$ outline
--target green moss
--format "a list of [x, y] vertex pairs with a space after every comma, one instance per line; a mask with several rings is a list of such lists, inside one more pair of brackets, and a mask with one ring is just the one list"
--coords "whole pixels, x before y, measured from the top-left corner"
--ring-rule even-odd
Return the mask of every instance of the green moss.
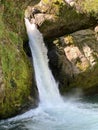
[[41, 0], [42, 3], [46, 4], [49, 3], [47, 4], [51, 4], [56, 3], [54, 4], [62, 3], [62, 0]]
[[44, 0], [41, 2], [47, 3], [50, 1], [48, 0]]
[[23, 6], [25, 5], [22, 5], [22, 2], [17, 2], [19, 1], [14, 2], [13, 0], [7, 0], [3, 2], [4, 6], [4, 13], [3, 17], [4, 21], [6, 24], [4, 25], [8, 26], [6, 27], [13, 31], [17, 33], [22, 35], [22, 31], [24, 30], [23, 22], [24, 14]]
[[[16, 35], [11, 35], [11, 37], [10, 38], [8, 34], [8, 38], [6, 35], [6, 39], [5, 39], [7, 43], [0, 44], [0, 48], [1, 52], [0, 54], [1, 56], [1, 60], [2, 66], [4, 77], [6, 88], [6, 95], [5, 102], [3, 102], [2, 106], [2, 110], [0, 111], [0, 115], [8, 113], [10, 116], [11, 112], [13, 114], [18, 108], [20, 106], [28, 100], [28, 96], [30, 95], [30, 87], [32, 83], [31, 74], [32, 76], [32, 70], [30, 70], [31, 66], [30, 66], [29, 62], [26, 57], [22, 50], [22, 49], [23, 48], [19, 49], [19, 45], [15, 44], [19, 42], [19, 39], [15, 38], [14, 38], [15, 36]], [[13, 38], [12, 36], [14, 36]], [[6, 116], [8, 116], [7, 114]]]
[[[5, 114], [5, 112], [10, 114], [15, 112], [20, 105], [21, 106], [27, 100], [29, 95], [30, 95], [30, 87], [32, 83], [31, 77], [32, 73], [32, 71], [30, 69], [31, 67], [28, 60], [27, 59], [21, 47], [18, 43], [20, 43], [20, 42], [17, 36], [17, 34], [15, 38], [15, 34], [11, 32], [10, 33], [5, 31], [6, 32], [5, 36], [6, 37], [2, 39], [5, 40], [5, 43], [0, 44], [0, 53], [2, 66], [4, 77], [6, 88], [6, 97], [5, 101], [2, 106], [2, 110], [1, 112], [0, 110], [0, 115]], [[19, 106], [16, 105], [17, 103]], [[2, 114], [1, 113], [2, 111]]]
[[26, 30], [25, 32], [24, 18], [24, 14], [25, 10], [26, 9], [28, 5], [32, 5], [39, 2], [39, 0], [34, 1], [30, 0], [26, 1], [26, 0], [21, 1], [17, 0], [13, 1], [15, 0], [3, 0], [2, 3], [4, 6], [4, 11], [3, 16], [4, 22], [7, 28], [12, 31], [20, 35], [25, 40], [26, 32], [25, 34]]
[[[95, 24], [95, 19], [88, 20], [91, 18], [88, 18], [88, 14], [86, 13], [84, 13], [85, 11], [84, 12], [80, 13], [76, 11], [76, 9], [72, 7], [68, 7], [64, 1], [54, 0], [56, 1], [53, 1], [49, 3], [48, 2], [44, 8], [47, 8], [47, 13], [51, 15], [51, 18], [47, 19], [41, 24], [40, 31], [43, 32], [45, 38], [46, 36], [46, 39], [48, 35], [51, 35], [52, 38], [52, 31], [53, 33], [53, 37], [55, 37], [55, 35], [61, 36], [65, 34], [68, 34], [77, 30], [89, 27], [89, 26], [93, 25], [94, 22]], [[56, 28], [57, 30], [57, 31], [55, 30]], [[63, 31], [60, 31], [61, 30]]]
[[1, 20], [1, 17], [0, 20], [0, 39], [2, 36], [4, 28], [3, 24]]
[[98, 1], [96, 0], [84, 0], [82, 1], [78, 0], [77, 3], [78, 3], [77, 6], [81, 8], [81, 11], [87, 13], [88, 15], [92, 15], [91, 16], [96, 18], [97, 20], [98, 18]]
[[[30, 77], [28, 75], [30, 74], [29, 70], [27, 69], [29, 69], [24, 60], [23, 60], [24, 58], [16, 53], [14, 48], [10, 47], [9, 47], [4, 50], [3, 48], [2, 51], [2, 57], [1, 62], [2, 60], [2, 66], [5, 79], [5, 83], [7, 87], [6, 92], [6, 100], [5, 105], [7, 101], [8, 105], [10, 106], [12, 103], [13, 105], [13, 110], [15, 106], [15, 103], [14, 105], [13, 103], [18, 101], [20, 105], [24, 102], [25, 102], [24, 99], [25, 99], [29, 96], [30, 92], [29, 89], [31, 82], [30, 84], [31, 80], [29, 83]], [[10, 105], [10, 100], [11, 100], [11, 104]], [[9, 53], [8, 51], [9, 49]], [[28, 78], [28, 82], [27, 80]]]
[[[3, 11], [1, 12], [0, 13], [0, 62], [1, 62], [4, 79], [5, 89], [5, 95], [4, 100], [2, 104], [0, 104], [0, 119], [3, 118], [5, 118], [11, 116], [15, 114], [19, 111], [23, 104], [24, 104], [28, 101], [28, 97], [29, 97], [31, 93], [32, 79], [32, 68], [30, 63], [28, 59], [23, 50], [23, 40], [19, 37], [18, 33], [16, 33], [16, 29], [17, 28], [13, 28], [13, 25], [12, 26], [13, 29], [9, 29], [11, 28], [5, 22], [4, 16], [5, 17], [9, 17], [3, 15]], [[11, 9], [9, 13], [11, 13], [14, 11]], [[10, 3], [6, 6], [8, 6], [12, 3]], [[13, 5], [14, 4], [10, 5], [13, 6]], [[15, 31], [13, 31], [14, 29], [15, 29]]]
[[84, 8], [87, 12], [92, 12], [92, 11], [96, 13], [98, 13], [98, 1], [96, 0], [91, 0], [93, 1], [87, 0], [83, 2]]
[[[98, 64], [96, 64], [93, 71], [93, 68], [91, 70], [89, 69], [89, 70], [83, 73], [82, 73], [79, 76], [77, 76], [77, 78], [73, 81], [73, 84], [71, 86], [74, 86], [75, 87], [74, 85], [78, 86], [78, 87], [83, 88], [84, 90], [91, 88], [93, 89], [93, 86], [96, 86], [96, 84], [98, 84], [98, 76], [97, 75], [98, 75]], [[74, 83], [74, 82], [76, 82]], [[75, 84], [73, 85], [73, 84]], [[84, 80], [85, 79], [85, 80]]]
[[4, 25], [2, 19], [3, 11], [3, 7], [0, 7], [0, 12], [1, 10], [0, 15], [0, 39], [2, 37], [4, 29]]

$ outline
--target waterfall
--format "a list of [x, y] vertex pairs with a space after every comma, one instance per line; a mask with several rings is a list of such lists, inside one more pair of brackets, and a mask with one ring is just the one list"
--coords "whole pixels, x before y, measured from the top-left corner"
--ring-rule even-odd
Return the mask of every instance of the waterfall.
[[44, 44], [42, 35], [38, 30], [35, 24], [31, 24], [28, 19], [25, 19], [26, 29], [27, 27], [27, 32], [29, 40], [29, 44], [32, 52], [33, 62], [35, 73], [36, 81], [39, 93], [40, 101], [38, 108], [32, 109], [20, 115], [18, 115], [13, 118], [8, 118], [10, 119], [0, 121], [0, 130], [25, 130], [23, 129], [30, 130], [79, 130], [98, 130], [98, 104], [97, 99], [98, 101], [98, 95], [92, 97], [92, 101], [91, 102], [91, 97], [83, 99], [83, 101], [79, 99], [79, 101], [77, 98], [73, 100], [68, 97], [67, 96], [67, 101], [66, 98], [64, 103], [59, 93], [58, 86], [54, 79], [52, 74], [48, 66], [48, 63], [47, 50]]
[[57, 105], [61, 103], [63, 103], [62, 99], [59, 93], [58, 86], [58, 85], [55, 80], [52, 74], [50, 69], [49, 68], [48, 64], [47, 49], [44, 43], [42, 34], [39, 31], [34, 23], [32, 24], [30, 23], [28, 19], [25, 18], [25, 23], [26, 27], [29, 40], [29, 45], [32, 53], [34, 69], [35, 73], [36, 82], [38, 89], [40, 101], [40, 104], [46, 106], [52, 106]]
[[52, 74], [48, 66], [48, 63], [47, 50], [44, 44], [42, 35], [38, 30], [35, 24], [31, 24], [28, 19], [25, 19], [26, 29], [27, 27], [27, 32], [29, 40], [29, 44], [32, 52], [33, 62], [35, 73], [36, 81], [39, 93], [40, 101], [39, 106], [24, 113], [25, 114], [17, 115], [16, 117], [5, 120], [0, 121], [0, 130], [22, 130], [26, 129], [31, 130], [77, 130], [98, 130], [98, 103], [96, 99], [96, 102], [93, 98], [98, 99], [98, 95], [96, 98], [94, 96], [92, 99], [92, 103], [91, 100], [85, 100], [81, 102], [83, 100], [77, 100], [77, 98], [73, 100], [68, 99], [63, 102], [58, 90], [58, 86], [54, 79]]

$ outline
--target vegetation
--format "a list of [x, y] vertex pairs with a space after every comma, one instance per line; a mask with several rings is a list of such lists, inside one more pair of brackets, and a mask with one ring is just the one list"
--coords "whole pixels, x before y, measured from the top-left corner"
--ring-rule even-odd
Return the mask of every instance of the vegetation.
[[[17, 10], [17, 7], [15, 10], [14, 4], [16, 3], [6, 0], [8, 1], [4, 1], [4, 2], [0, 8], [1, 12], [0, 13], [0, 61], [2, 68], [4, 80], [2, 81], [5, 86], [5, 94], [4, 98], [2, 102], [0, 102], [0, 118], [5, 118], [13, 115], [17, 113], [26, 102], [29, 101], [29, 98], [31, 94], [32, 86], [32, 79], [33, 81], [32, 74], [32, 68], [30, 62], [27, 57], [23, 50], [23, 41], [20, 34], [21, 34], [22, 30], [20, 33], [18, 27], [23, 25], [21, 24], [23, 23], [19, 24], [21, 22], [23, 15], [23, 10], [22, 12]], [[14, 19], [12, 17], [13, 15]], [[18, 12], [18, 16], [17, 14]]]
[[83, 1], [79, 0], [76, 0], [76, 8], [80, 11], [86, 13], [86, 14], [91, 16], [92, 17], [96, 18], [98, 21], [98, 1], [96, 0], [81, 0]]

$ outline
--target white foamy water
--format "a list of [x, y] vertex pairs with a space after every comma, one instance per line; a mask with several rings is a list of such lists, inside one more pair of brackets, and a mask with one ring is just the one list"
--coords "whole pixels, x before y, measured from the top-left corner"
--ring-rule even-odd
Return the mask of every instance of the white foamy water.
[[36, 25], [29, 22], [28, 19], [25, 19], [25, 22], [29, 39], [29, 44], [31, 49], [33, 60], [33, 61], [35, 72], [36, 81], [39, 93], [40, 98], [40, 102], [38, 108], [34, 109], [32, 109], [29, 111], [21, 115], [16, 116], [16, 117], [1, 121], [0, 124], [0, 130], [98, 130], [98, 103], [93, 103], [81, 102], [77, 100], [73, 99], [69, 100], [68, 98], [63, 101], [62, 98], [59, 93], [58, 86], [54, 79], [50, 70], [48, 66], [47, 50], [44, 44], [42, 35], [36, 27]]
[[[84, 104], [76, 102], [72, 102], [68, 101], [63, 105], [58, 107], [56, 106], [55, 108], [55, 106], [51, 108], [43, 107], [39, 106], [38, 108], [34, 109], [31, 110], [23, 114], [7, 120], [3, 122], [3, 120], [0, 125], [0, 130], [98, 130], [98, 104]], [[97, 108], [94, 108], [94, 106], [96, 107], [97, 105]]]
[[46, 105], [44, 106], [48, 105], [52, 106], [54, 105], [58, 105], [58, 101], [59, 103], [63, 103], [63, 102], [59, 93], [58, 86], [48, 66], [48, 65], [47, 48], [45, 46], [42, 35], [37, 28], [35, 24], [31, 24], [28, 19], [25, 19], [25, 22], [26, 26], [29, 39], [29, 44], [31, 49], [33, 60], [34, 67], [36, 80], [37, 85], [39, 94], [40, 101], [41, 105]]

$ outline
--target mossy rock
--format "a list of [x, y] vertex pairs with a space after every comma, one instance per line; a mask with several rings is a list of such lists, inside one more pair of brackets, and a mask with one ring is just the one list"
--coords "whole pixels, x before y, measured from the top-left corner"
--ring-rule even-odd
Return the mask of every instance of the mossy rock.
[[[66, 34], [72, 33], [78, 30], [85, 29], [92, 26], [95, 26], [97, 22], [96, 15], [95, 17], [89, 14], [91, 13], [88, 12], [83, 10], [79, 12], [75, 7], [73, 7], [67, 6], [69, 5], [65, 3], [64, 0], [50, 0], [52, 1], [45, 0], [41, 0], [41, 2], [33, 7], [32, 8], [39, 10], [39, 13], [35, 13], [34, 17], [37, 25], [38, 23], [39, 29], [43, 34], [43, 36], [47, 39], [54, 38], [65, 35]], [[28, 16], [32, 16], [33, 10], [30, 15]]]
[[98, 21], [98, 1], [96, 0], [91, 0], [93, 1], [89, 0], [84, 0], [80, 1], [82, 0], [77, 0], [76, 5], [76, 9], [79, 11], [81, 11], [86, 13], [91, 16], [96, 18]]
[[16, 1], [12, 0], [1, 0], [1, 3], [4, 7], [4, 11], [3, 16], [2, 16], [6, 27], [10, 30], [8, 31], [12, 31], [18, 34], [24, 41], [27, 40], [25, 27], [24, 22], [24, 14], [25, 10], [29, 4], [30, 5], [33, 6], [33, 5], [38, 3], [40, 0], [35, 0], [31, 1], [33, 0], [27, 0], [29, 1], [24, 0], [20, 1], [21, 0], [14, 0]]
[[48, 53], [50, 61], [50, 66], [57, 81], [58, 80], [59, 82], [60, 90], [62, 94], [64, 94], [70, 92], [72, 90], [77, 88], [82, 90], [86, 95], [94, 94], [98, 94], [98, 42], [95, 36], [95, 34], [94, 30], [88, 29], [86, 30], [84, 30], [78, 31], [69, 35], [66, 35], [57, 39], [52, 42], [54, 43], [46, 43], [50, 45], [48, 45], [49, 51]]
[[[12, 16], [10, 15], [13, 14], [14, 16], [13, 11], [13, 10], [17, 12], [15, 9], [16, 8], [12, 9], [12, 12], [9, 12], [9, 16], [7, 13], [5, 15], [5, 11], [6, 5], [1, 4], [3, 5], [1, 6], [0, 7], [0, 48], [0, 70], [3, 76], [0, 86], [0, 92], [2, 83], [4, 85], [3, 89], [4, 87], [3, 93], [4, 91], [3, 98], [1, 96], [0, 103], [0, 119], [10, 117], [16, 114], [29, 103], [35, 104], [34, 95], [34, 88], [35, 84], [33, 76], [34, 75], [33, 72], [32, 66], [30, 62], [23, 49], [23, 40], [17, 31], [18, 31], [19, 21], [22, 22], [17, 18], [19, 18], [18, 16], [13, 20]], [[11, 4], [10, 10], [14, 2], [10, 3], [10, 1], [7, 0], [5, 3], [8, 4], [7, 7], [10, 4]], [[17, 19], [17, 21], [13, 21]], [[13, 24], [10, 23], [11, 21]], [[9, 7], [8, 10], [6, 10], [7, 11], [9, 10]], [[16, 25], [14, 25], [15, 22]], [[6, 17], [6, 22], [5, 20]], [[1, 79], [1, 74], [0, 77]], [[7, 2], [9, 3], [6, 3]]]

